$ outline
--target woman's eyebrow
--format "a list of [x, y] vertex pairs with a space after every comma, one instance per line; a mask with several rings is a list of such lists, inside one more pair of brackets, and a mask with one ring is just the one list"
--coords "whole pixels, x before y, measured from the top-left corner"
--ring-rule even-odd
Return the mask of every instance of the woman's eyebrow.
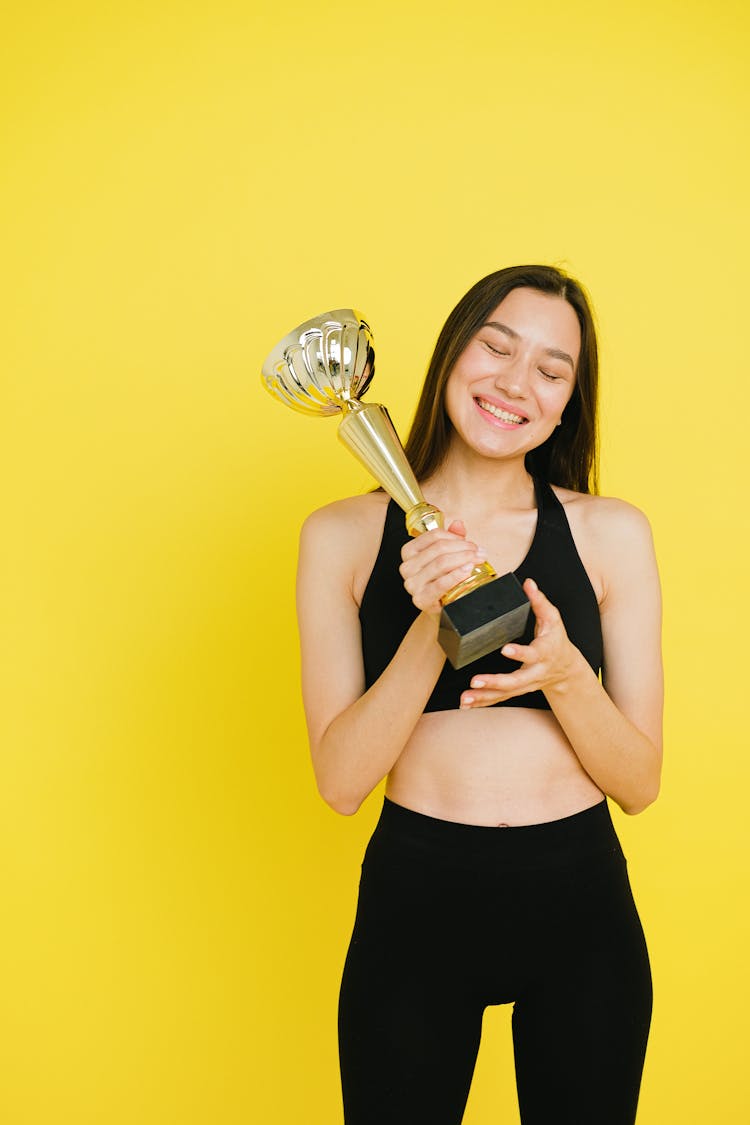
[[[519, 334], [512, 328], [498, 321], [488, 321], [482, 327], [490, 327], [498, 330], [502, 332], [512, 339], [517, 340], [521, 338]], [[571, 356], [567, 353], [559, 349], [553, 348], [545, 348], [544, 353], [552, 357], [561, 359], [569, 364], [573, 372], [575, 372], [575, 365]]]
[[575, 373], [575, 366], [572, 357], [567, 353], [559, 349], [553, 348], [544, 348], [545, 353], [552, 357], [561, 359], [569, 364], [573, 372]]
[[501, 331], [513, 339], [520, 339], [519, 334], [512, 328], [497, 321], [489, 321], [484, 324], [483, 327], [491, 327]]

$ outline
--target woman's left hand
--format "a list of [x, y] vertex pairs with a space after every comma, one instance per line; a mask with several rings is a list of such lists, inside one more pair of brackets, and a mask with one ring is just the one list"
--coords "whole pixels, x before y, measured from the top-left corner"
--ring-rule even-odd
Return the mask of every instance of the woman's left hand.
[[506, 644], [501, 650], [502, 656], [521, 662], [521, 667], [512, 673], [502, 674], [481, 673], [472, 678], [469, 689], [461, 694], [461, 709], [488, 706], [528, 692], [543, 691], [564, 681], [574, 670], [580, 653], [569, 639], [558, 610], [544, 595], [530, 577], [522, 584], [536, 619], [534, 639], [530, 645]]

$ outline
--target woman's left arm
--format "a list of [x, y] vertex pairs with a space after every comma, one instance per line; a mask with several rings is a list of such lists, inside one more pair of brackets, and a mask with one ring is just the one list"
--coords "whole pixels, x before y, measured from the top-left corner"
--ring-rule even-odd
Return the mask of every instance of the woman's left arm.
[[483, 675], [472, 678], [470, 689], [462, 695], [461, 707], [482, 707], [529, 691], [542, 690], [584, 769], [601, 790], [614, 799], [626, 813], [637, 814], [655, 800], [659, 790], [662, 754], [663, 677], [661, 655], [661, 593], [650, 527], [644, 515], [630, 505], [609, 500], [600, 525], [599, 552], [605, 589], [600, 608], [604, 650], [602, 682], [568, 637], [559, 613], [530, 578], [523, 584], [536, 618], [535, 638], [529, 646], [510, 644], [502, 648], [502, 654], [521, 663], [521, 668], [507, 675]]

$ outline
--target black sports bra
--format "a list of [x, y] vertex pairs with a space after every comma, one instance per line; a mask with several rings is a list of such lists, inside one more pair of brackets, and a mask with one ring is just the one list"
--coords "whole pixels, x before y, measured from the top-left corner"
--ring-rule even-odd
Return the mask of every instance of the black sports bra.
[[[598, 604], [590, 581], [577, 551], [563, 507], [548, 483], [535, 478], [537, 521], [534, 536], [526, 557], [514, 573], [521, 583], [530, 576], [560, 612], [569, 637], [598, 675], [602, 664], [602, 636]], [[380, 548], [363, 596], [359, 613], [361, 626], [366, 686], [370, 687], [389, 664], [408, 629], [419, 613], [404, 587], [399, 571], [402, 547], [409, 537], [401, 508], [392, 500], [388, 504]], [[480, 673], [508, 673], [518, 668], [520, 664], [503, 656], [496, 650], [458, 670], [453, 669], [447, 659], [425, 708], [425, 712], [458, 709], [461, 693], [468, 689], [472, 677]], [[543, 692], [535, 691], [514, 697], [494, 705], [550, 709]], [[535, 621], [532, 611], [526, 630], [519, 643], [530, 644], [533, 638]]]

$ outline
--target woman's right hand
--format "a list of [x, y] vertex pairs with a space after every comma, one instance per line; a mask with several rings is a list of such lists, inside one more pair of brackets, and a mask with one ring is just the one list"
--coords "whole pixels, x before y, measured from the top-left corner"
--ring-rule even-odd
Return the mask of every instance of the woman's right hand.
[[399, 569], [406, 589], [418, 609], [428, 614], [439, 615], [442, 609], [440, 598], [450, 589], [468, 576], [476, 565], [486, 560], [486, 553], [474, 543], [466, 539], [466, 530], [462, 520], [453, 520], [447, 529], [437, 529], [423, 533], [406, 543], [402, 549], [402, 563]]

